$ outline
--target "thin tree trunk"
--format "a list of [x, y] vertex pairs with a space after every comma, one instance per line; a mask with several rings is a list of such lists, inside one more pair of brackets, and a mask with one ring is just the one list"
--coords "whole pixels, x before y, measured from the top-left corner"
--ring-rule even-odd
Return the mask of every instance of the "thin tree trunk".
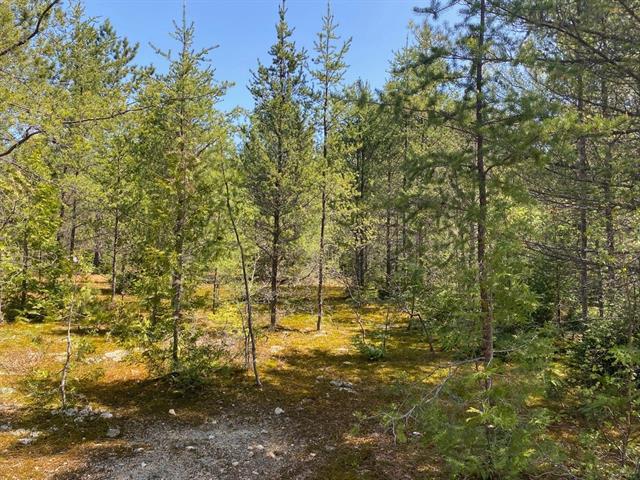
[[20, 303], [21, 309], [25, 308], [27, 303], [28, 283], [29, 254], [29, 243], [28, 230], [25, 230], [22, 245], [22, 271]]
[[[326, 187], [328, 164], [328, 136], [329, 132], [328, 119], [328, 110], [329, 90], [328, 81], [325, 77], [323, 97], [323, 164], [322, 181], [321, 204], [320, 248], [319, 254], [318, 277], [318, 283], [317, 304], [318, 308], [317, 325], [317, 331], [320, 331], [323, 317], [323, 293], [325, 249], [325, 233], [327, 196]], [[329, 40], [327, 38], [327, 50]]]
[[[478, 37], [478, 57], [476, 61], [475, 75], [476, 99], [476, 163], [478, 187], [478, 203], [479, 207], [477, 229], [477, 255], [481, 313], [482, 319], [483, 353], [485, 368], [488, 368], [493, 358], [493, 310], [491, 294], [489, 287], [486, 260], [486, 235], [487, 207], [488, 203], [486, 186], [487, 172], [484, 159], [484, 137], [481, 130], [484, 122], [483, 116], [484, 112], [483, 85], [484, 44], [486, 7], [485, 0], [480, 1], [480, 21]], [[485, 385], [488, 390], [492, 385], [491, 377], [487, 377]]]
[[115, 300], [117, 283], [117, 276], [116, 272], [117, 268], [117, 259], [119, 236], [119, 224], [120, 216], [118, 211], [116, 210], [114, 222], [113, 238], [112, 247], [111, 272], [111, 299], [112, 303]]
[[67, 319], [66, 340], [66, 346], [65, 361], [61, 373], [61, 380], [59, 388], [60, 389], [62, 409], [66, 408], [67, 402], [67, 393], [66, 389], [68, 373], [69, 373], [72, 348], [71, 328], [75, 312], [76, 292], [75, 277], [74, 279], [73, 290], [70, 302]]
[[77, 229], [77, 198], [74, 192], [72, 202], [71, 223], [69, 243], [69, 253], [72, 257], [75, 252], [75, 248]]
[[[391, 282], [393, 271], [392, 246], [391, 219], [391, 209], [388, 202], [387, 203], [385, 225], [385, 248], [386, 252], [385, 257], [385, 286], [386, 294], [389, 295], [391, 291]], [[389, 164], [387, 171], [387, 201], [390, 202], [392, 177], [391, 166]]]
[[251, 347], [251, 351], [252, 367], [256, 385], [261, 386], [257, 364], [256, 345], [253, 326], [252, 304], [251, 299], [249, 281], [246, 266], [246, 259], [243, 245], [240, 237], [230, 199], [230, 195], [228, 183], [225, 174], [223, 165], [222, 170], [225, 186], [227, 210], [231, 221], [234, 234], [240, 255], [245, 294], [245, 298], [247, 313], [247, 325]]
[[279, 248], [280, 234], [280, 220], [279, 211], [275, 210], [273, 218], [274, 226], [272, 244], [271, 273], [271, 278], [270, 317], [270, 323], [272, 328], [276, 328], [277, 322], [278, 285]]
[[[585, 187], [587, 179], [587, 163], [586, 140], [582, 135], [578, 140], [577, 146], [578, 154], [578, 175], [579, 189], [581, 192], [580, 198], [582, 202], [579, 206], [579, 218], [578, 222], [579, 238], [579, 294], [581, 309], [581, 320], [585, 326], [588, 321], [588, 262], [587, 254], [588, 242], [588, 224]], [[583, 97], [584, 91], [582, 78], [578, 79], [578, 96], [577, 105], [580, 124], [583, 122], [584, 114], [584, 101]]]

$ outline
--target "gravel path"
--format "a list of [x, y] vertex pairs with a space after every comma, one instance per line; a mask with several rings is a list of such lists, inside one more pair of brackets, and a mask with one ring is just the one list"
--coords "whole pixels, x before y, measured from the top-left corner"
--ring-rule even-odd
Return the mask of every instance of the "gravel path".
[[102, 459], [91, 464], [79, 478], [106, 480], [135, 480], [248, 479], [277, 479], [287, 469], [298, 462], [302, 449], [300, 445], [296, 445], [287, 434], [286, 419], [277, 417], [268, 421], [238, 423], [227, 418], [211, 421], [199, 426], [183, 425], [176, 422], [158, 423], [125, 433], [122, 439], [134, 450], [130, 456]]

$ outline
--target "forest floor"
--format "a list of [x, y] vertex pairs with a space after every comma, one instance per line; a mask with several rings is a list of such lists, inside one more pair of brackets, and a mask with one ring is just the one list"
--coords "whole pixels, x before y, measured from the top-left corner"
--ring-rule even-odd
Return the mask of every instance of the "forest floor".
[[[256, 388], [249, 373], [239, 366], [242, 357], [226, 361], [210, 386], [189, 395], [177, 390], [166, 380], [154, 379], [143, 362], [106, 333], [73, 330], [75, 362], [71, 375], [76, 408], [62, 414], [54, 407], [57, 382], [64, 358], [66, 332], [63, 324], [52, 323], [30, 324], [20, 323], [0, 326], [0, 479], [291, 479], [412, 479], [437, 477], [437, 459], [429, 455], [420, 432], [412, 432], [401, 445], [397, 444], [381, 417], [404, 398], [402, 385], [435, 382], [433, 367], [444, 359], [431, 352], [419, 332], [407, 330], [407, 316], [393, 315], [387, 331], [387, 355], [381, 361], [368, 361], [353, 343], [361, 331], [353, 306], [339, 287], [328, 291], [326, 320], [322, 332], [316, 332], [312, 289], [289, 292], [278, 330], [268, 330], [264, 313], [258, 315], [258, 359], [264, 387]], [[241, 345], [243, 336], [235, 305], [226, 305], [215, 315], [201, 311], [200, 318], [232, 352]], [[384, 331], [388, 312], [382, 304], [369, 304], [362, 309], [362, 323], [368, 333]]]

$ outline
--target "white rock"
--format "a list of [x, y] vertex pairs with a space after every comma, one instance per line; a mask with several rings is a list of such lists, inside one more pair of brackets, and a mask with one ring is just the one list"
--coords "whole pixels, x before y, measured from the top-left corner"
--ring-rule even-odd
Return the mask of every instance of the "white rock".
[[29, 438], [22, 438], [18, 439], [18, 443], [19, 443], [22, 445], [29, 445], [33, 442], [33, 438], [27, 437]]
[[176, 413], [174, 409], [169, 409], [168, 413], [173, 416], [176, 416]]
[[263, 445], [259, 444], [254, 447], [258, 450], [264, 450], [265, 447]]
[[115, 438], [119, 436], [120, 434], [120, 429], [117, 427], [110, 427], [107, 431], [106, 435], [110, 438]]
[[110, 412], [104, 412], [100, 414], [100, 418], [105, 419], [109, 419], [113, 418], [113, 414]]
[[114, 361], [115, 362], [120, 362], [124, 360], [124, 359], [128, 354], [129, 353], [125, 350], [116, 350], [105, 353], [103, 356], [105, 359]]
[[15, 393], [16, 390], [14, 388], [8, 387], [0, 387], [0, 395], [8, 395], [14, 393]]
[[276, 407], [274, 411], [275, 415], [280, 415], [284, 413], [284, 410], [282, 408], [278, 407]]
[[189, 446], [186, 446], [186, 450], [191, 451], [195, 451], [196, 449], [196, 447], [191, 445], [187, 445]]
[[233, 461], [232, 463], [232, 467], [233, 466], [235, 467], [239, 465], [239, 462], [237, 461]]
[[330, 384], [335, 387], [340, 388], [352, 389], [354, 385], [352, 383], [345, 380], [340, 379], [330, 380]]

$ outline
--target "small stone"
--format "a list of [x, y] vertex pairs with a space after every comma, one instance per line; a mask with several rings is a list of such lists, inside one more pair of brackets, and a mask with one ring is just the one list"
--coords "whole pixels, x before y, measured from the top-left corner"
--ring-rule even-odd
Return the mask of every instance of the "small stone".
[[7, 431], [11, 430], [11, 428], [10, 424], [3, 424], [1, 425], [0, 426], [0, 431]]
[[142, 468], [145, 468], [147, 466], [146, 462], [142, 462], [141, 465]]
[[186, 450], [191, 451], [195, 451], [196, 449], [196, 447], [191, 445], [187, 445], [189, 446], [186, 446]]
[[169, 409], [168, 413], [173, 416], [176, 416], [176, 413], [174, 409]]
[[213, 440], [215, 439], [215, 435], [209, 435], [208, 438], [209, 440]]
[[93, 411], [91, 407], [89, 406], [87, 406], [78, 412], [78, 415], [84, 417], [89, 416], [93, 414]]
[[16, 390], [14, 388], [8, 387], [0, 387], [0, 395], [7, 395], [15, 393]]
[[20, 438], [19, 440], [18, 438], [18, 443], [25, 446], [29, 445], [33, 442], [33, 438]]
[[100, 418], [105, 419], [109, 419], [113, 418], [113, 414], [110, 412], [104, 412], [100, 414]]
[[233, 461], [232, 464], [232, 466], [237, 467], [239, 464], [239, 462], [237, 461]]
[[276, 407], [274, 411], [275, 415], [280, 415], [284, 413], [284, 410], [282, 408], [278, 407]]
[[266, 453], [266, 457], [273, 458], [271, 459], [276, 459], [277, 457], [275, 453], [271, 451], [270, 451]]
[[252, 474], [255, 475], [259, 475], [259, 472], [254, 470], [253, 472], [252, 470]]
[[336, 447], [331, 445], [327, 445], [324, 447], [326, 451], [330, 452], [335, 450], [336, 448]]
[[258, 450], [264, 450], [265, 447], [261, 444], [259, 444], [254, 447]]
[[264, 429], [259, 433], [264, 434], [268, 434], [268, 431]]
[[339, 388], [352, 389], [354, 385], [352, 383], [345, 380], [340, 379], [330, 380], [330, 384], [335, 387]]
[[143, 447], [139, 447], [135, 449], [135, 452], [138, 453], [144, 452], [144, 448]]
[[419, 433], [421, 432], [416, 431], [412, 432], [412, 435], [415, 436], [420, 436], [423, 434]]
[[119, 436], [120, 434], [120, 429], [117, 427], [110, 427], [107, 431], [106, 436], [110, 438], [115, 438]]
[[248, 454], [249, 457], [253, 457], [255, 454], [255, 452], [254, 451], [250, 451]]

